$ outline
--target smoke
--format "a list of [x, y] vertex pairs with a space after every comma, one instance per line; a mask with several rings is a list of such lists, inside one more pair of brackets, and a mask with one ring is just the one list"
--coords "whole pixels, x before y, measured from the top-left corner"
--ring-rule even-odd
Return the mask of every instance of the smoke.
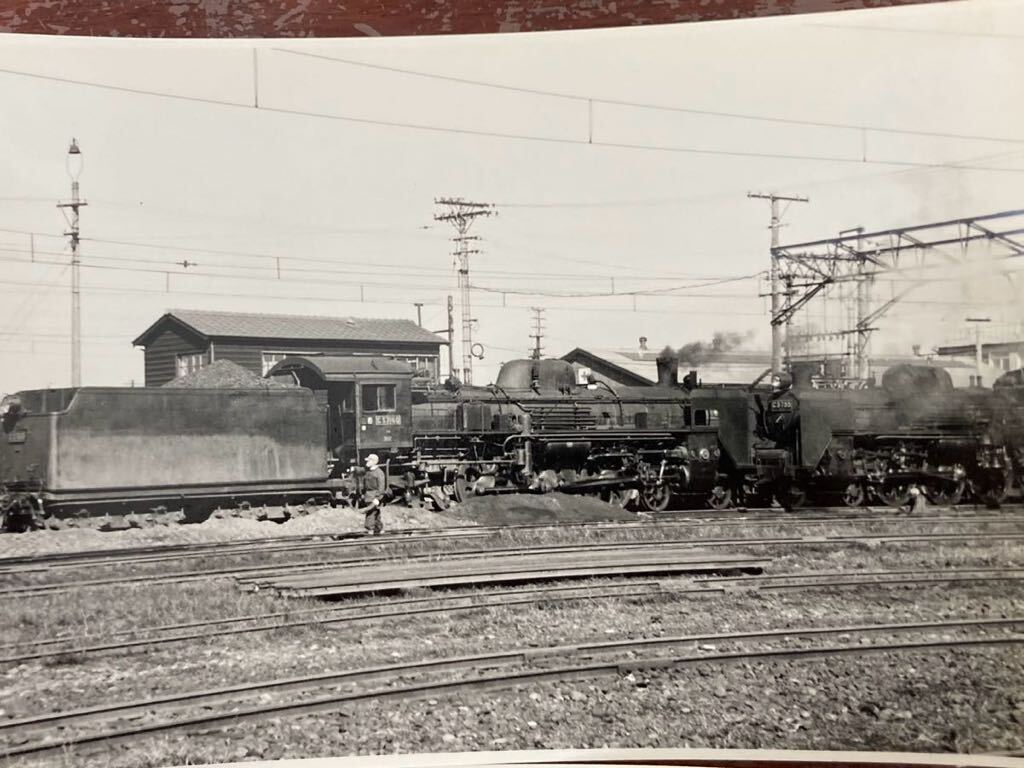
[[743, 334], [735, 332], [720, 331], [715, 332], [710, 342], [697, 341], [685, 344], [677, 350], [673, 350], [670, 346], [666, 346], [658, 357], [666, 359], [677, 359], [682, 364], [687, 364], [695, 367], [713, 361], [717, 358], [740, 347], [754, 336], [753, 330]]

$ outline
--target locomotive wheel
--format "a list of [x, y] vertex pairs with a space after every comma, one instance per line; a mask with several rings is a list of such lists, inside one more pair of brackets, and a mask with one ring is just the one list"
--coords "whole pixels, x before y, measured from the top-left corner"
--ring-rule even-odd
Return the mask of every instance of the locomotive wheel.
[[910, 484], [905, 482], [884, 483], [877, 491], [879, 498], [887, 505], [891, 507], [898, 508], [908, 505], [911, 501]]
[[728, 509], [732, 504], [732, 490], [722, 485], [716, 485], [710, 492], [707, 500], [708, 504], [711, 508], [719, 511]]
[[670, 503], [672, 495], [671, 491], [666, 483], [645, 486], [641, 492], [640, 497], [641, 505], [644, 510], [655, 512], [665, 511], [668, 507]]
[[966, 487], [965, 482], [961, 481], [957, 482], [945, 482], [937, 481], [924, 485], [924, 492], [927, 499], [933, 504], [941, 506], [950, 506], [958, 504], [961, 500]]
[[629, 490], [610, 490], [602, 493], [602, 500], [611, 505], [625, 509], [629, 506], [632, 500], [632, 495]]
[[993, 476], [971, 481], [972, 492], [982, 503], [991, 508], [997, 507], [1003, 503], [1009, 494], [1011, 483], [1010, 476], [997, 471]]
[[865, 494], [864, 487], [859, 483], [849, 483], [842, 493], [842, 499], [844, 504], [849, 507], [858, 507], [863, 505], [865, 498]]
[[459, 477], [455, 479], [453, 489], [456, 500], [460, 503], [464, 502], [473, 496], [472, 486], [474, 481], [463, 477]]
[[425, 497], [431, 501], [435, 512], [445, 512], [451, 505], [451, 500], [448, 494], [442, 488], [434, 487], [428, 490]]

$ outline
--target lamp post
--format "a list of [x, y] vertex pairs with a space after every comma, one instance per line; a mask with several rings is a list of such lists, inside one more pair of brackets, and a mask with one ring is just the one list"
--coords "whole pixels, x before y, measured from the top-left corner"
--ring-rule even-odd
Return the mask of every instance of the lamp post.
[[966, 318], [967, 322], [975, 324], [975, 345], [976, 367], [976, 386], [982, 387], [982, 362], [981, 324], [991, 322], [991, 318]]
[[70, 217], [64, 212], [70, 230], [64, 233], [69, 237], [72, 253], [71, 265], [72, 269], [71, 348], [71, 378], [73, 387], [81, 386], [81, 335], [80, 312], [79, 208], [88, 204], [79, 197], [79, 179], [83, 166], [82, 152], [73, 137], [66, 158], [66, 170], [72, 182], [71, 193], [71, 202], [58, 204], [58, 208], [71, 210]]

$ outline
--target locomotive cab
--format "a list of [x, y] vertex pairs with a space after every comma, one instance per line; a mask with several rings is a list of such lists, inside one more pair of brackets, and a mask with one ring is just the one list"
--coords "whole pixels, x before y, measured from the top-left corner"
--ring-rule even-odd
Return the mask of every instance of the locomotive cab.
[[361, 463], [367, 454], [374, 453], [386, 457], [407, 452], [412, 442], [411, 410], [413, 369], [408, 364], [382, 357], [338, 356], [310, 356], [288, 357], [276, 364], [267, 374], [267, 378], [289, 378], [304, 387], [313, 391], [327, 415], [327, 450], [333, 465], [332, 475], [336, 476]]

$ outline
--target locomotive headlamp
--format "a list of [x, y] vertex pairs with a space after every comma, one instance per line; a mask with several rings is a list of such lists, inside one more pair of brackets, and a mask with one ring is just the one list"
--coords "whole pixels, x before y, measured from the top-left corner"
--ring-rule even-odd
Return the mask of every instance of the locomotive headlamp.
[[709, 459], [711, 454], [708, 448], [704, 447], [699, 450], [699, 455], [700, 459], [705, 460], [705, 461]]

